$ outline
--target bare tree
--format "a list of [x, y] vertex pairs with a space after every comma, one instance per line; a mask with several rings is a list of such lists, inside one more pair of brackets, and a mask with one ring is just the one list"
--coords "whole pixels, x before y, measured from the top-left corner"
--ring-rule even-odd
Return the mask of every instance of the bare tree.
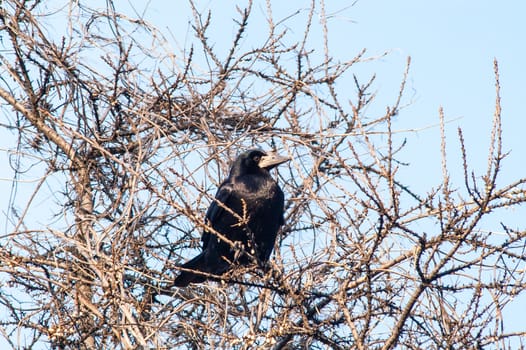
[[[506, 155], [502, 142], [498, 68], [495, 62], [496, 100], [485, 173], [472, 172], [462, 130], [458, 130], [464, 179], [450, 177], [443, 112], [439, 113], [442, 147], [442, 179], [425, 193], [417, 193], [397, 175], [406, 166], [403, 140], [392, 130], [395, 117], [400, 117], [407, 70], [393, 102], [382, 115], [370, 115], [366, 109], [375, 103], [374, 76], [364, 83], [351, 75], [353, 68], [369, 58], [361, 51], [344, 63], [331, 56], [323, 0], [280, 21], [273, 17], [271, 1], [267, 3], [265, 42], [245, 49], [242, 38], [253, 25], [253, 3], [237, 10], [237, 30], [225, 55], [220, 54], [209, 36], [214, 13], [201, 13], [192, 1], [194, 42], [179, 52], [171, 52], [162, 34], [142, 17], [117, 11], [111, 1], [102, 9], [91, 8], [79, 0], [53, 9], [41, 1], [3, 0], [0, 14], [2, 133], [13, 133], [18, 141], [9, 151], [15, 176], [7, 217], [9, 230], [0, 237], [0, 293], [2, 336], [15, 349], [47, 344], [54, 348], [152, 348], [395, 349], [513, 348], [526, 333], [510, 333], [501, 327], [504, 308], [525, 292], [525, 228], [503, 221], [498, 232], [486, 226], [486, 221], [526, 202], [525, 177], [505, 183], [499, 178]], [[236, 269], [222, 280], [178, 289], [169, 288], [179, 265], [199, 247], [205, 211], [232, 158], [241, 150], [256, 145], [266, 149], [277, 148], [294, 159], [277, 174], [287, 195], [286, 220], [268, 272], [253, 268]], [[29, 196], [18, 189], [27, 175], [37, 179]], [[298, 38], [286, 28], [292, 19], [305, 23]], [[53, 21], [66, 29], [62, 35], [53, 35], [47, 25]], [[339, 82], [352, 81], [356, 91], [342, 91]], [[311, 36], [320, 35], [324, 40], [313, 47]]]

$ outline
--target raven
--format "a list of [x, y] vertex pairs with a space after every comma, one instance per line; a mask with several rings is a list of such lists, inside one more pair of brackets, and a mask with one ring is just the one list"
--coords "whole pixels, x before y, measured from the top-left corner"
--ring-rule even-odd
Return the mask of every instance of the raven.
[[245, 152], [238, 156], [231, 168], [229, 176], [219, 187], [217, 193], [206, 214], [205, 222], [206, 228], [202, 236], [202, 252], [198, 255], [181, 266], [183, 272], [173, 281], [173, 286], [184, 287], [191, 283], [199, 283], [215, 276], [220, 276], [229, 270], [234, 264], [245, 265], [255, 262], [260, 266], [268, 261], [273, 249], [278, 230], [284, 221], [284, 195], [277, 183], [270, 175], [269, 170], [289, 160], [289, 158], [270, 153], [257, 149], [253, 149]]

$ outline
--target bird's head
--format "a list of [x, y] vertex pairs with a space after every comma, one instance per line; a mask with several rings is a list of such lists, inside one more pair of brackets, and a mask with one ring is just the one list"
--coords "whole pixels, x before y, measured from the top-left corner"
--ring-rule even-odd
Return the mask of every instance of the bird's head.
[[239, 174], [242, 173], [251, 173], [258, 172], [262, 169], [269, 170], [285, 162], [290, 160], [290, 158], [282, 156], [276, 154], [263, 151], [259, 149], [254, 149], [247, 151], [238, 156], [232, 168], [232, 171]]

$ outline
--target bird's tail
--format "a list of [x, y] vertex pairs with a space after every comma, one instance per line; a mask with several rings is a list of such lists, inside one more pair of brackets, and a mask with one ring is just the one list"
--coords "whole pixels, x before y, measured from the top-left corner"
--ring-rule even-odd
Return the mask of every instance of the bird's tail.
[[[208, 278], [203, 274], [198, 273], [200, 272], [204, 272], [205, 263], [204, 254], [200, 254], [195, 257], [189, 261], [179, 267], [186, 269], [182, 271], [178, 277], [173, 281], [173, 286], [178, 287], [185, 287], [192, 283], [199, 283], [203, 282]], [[193, 270], [197, 272], [187, 271], [189, 270]]]

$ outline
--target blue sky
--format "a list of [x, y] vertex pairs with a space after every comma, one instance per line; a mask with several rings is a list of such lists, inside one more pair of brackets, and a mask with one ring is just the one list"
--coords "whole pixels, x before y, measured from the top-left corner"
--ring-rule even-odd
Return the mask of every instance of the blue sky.
[[[526, 100], [526, 71], [524, 67], [526, 55], [526, 20], [526, 1], [415, 1], [364, 0], [360, 1], [327, 1], [326, 13], [330, 14], [329, 25], [331, 54], [344, 61], [353, 57], [364, 47], [369, 55], [375, 56], [389, 50], [388, 55], [359, 68], [355, 73], [365, 79], [371, 73], [377, 73], [375, 88], [379, 94], [375, 104], [380, 111], [395, 100], [408, 55], [412, 58], [405, 100], [409, 104], [397, 117], [395, 128], [407, 131], [401, 134], [409, 140], [405, 156], [411, 163], [411, 172], [402, 175], [414, 177], [413, 187], [422, 191], [440, 182], [439, 144], [438, 107], [443, 106], [447, 122], [447, 134], [453, 165], [459, 164], [457, 136], [457, 127], [463, 128], [468, 150], [468, 155], [474, 167], [480, 172], [485, 168], [491, 122], [495, 103], [493, 58], [499, 61], [503, 115], [504, 150], [512, 152], [504, 163], [503, 182], [525, 177], [524, 165], [526, 146], [523, 137], [526, 124], [522, 102]], [[190, 13], [186, 2], [169, 2], [153, 0], [140, 6], [133, 4], [139, 12], [147, 5], [146, 18], [164, 30], [174, 46], [186, 47], [191, 37], [188, 25]], [[225, 2], [197, 1], [200, 9], [213, 8], [218, 47], [229, 44], [235, 32], [235, 25], [231, 19], [235, 12], [234, 3], [243, 6], [244, 1]], [[292, 13], [300, 6], [307, 9], [310, 2], [274, 2], [274, 13], [278, 19]], [[3, 193], [9, 193], [11, 172], [4, 164], [0, 173], [0, 188]], [[0, 160], [5, 164], [7, 155], [5, 150], [12, 147], [13, 139], [6, 135], [0, 142]], [[265, 1], [254, 1], [255, 14], [262, 17], [265, 13]], [[246, 46], [253, 40], [257, 40], [259, 27], [255, 26], [247, 33]], [[291, 32], [302, 33], [301, 21], [292, 20], [289, 25]], [[4, 195], [0, 201], [3, 214], [8, 208], [8, 195]], [[526, 308], [525, 296], [521, 296], [522, 310]], [[513, 323], [519, 327], [523, 323], [521, 319]], [[350, 95], [355, 93], [349, 80]], [[6, 227], [4, 217], [1, 227]], [[452, 178], [460, 184], [460, 178]]]
[[522, 17], [526, 10], [526, 3], [515, 1], [498, 3], [487, 1], [446, 1], [434, 2], [412, 1], [373, 1], [360, 1], [352, 10], [356, 23], [355, 28], [357, 45], [366, 47], [373, 51], [389, 49], [396, 50], [386, 60], [387, 79], [401, 69], [396, 67], [408, 54], [413, 58], [410, 76], [410, 86], [415, 92], [414, 104], [406, 109], [404, 118], [409, 125], [418, 126], [419, 122], [436, 120], [438, 106], [443, 106], [448, 119], [461, 118], [447, 126], [454, 131], [458, 125], [465, 129], [467, 141], [475, 144], [483, 126], [489, 126], [495, 100], [492, 62], [495, 57], [499, 61], [506, 146], [514, 152], [513, 156], [518, 156], [526, 151], [526, 146], [520, 142], [519, 132], [526, 126], [526, 122], [522, 115], [521, 102], [526, 98], [524, 59], [526, 52], [526, 42], [524, 38], [526, 23]]
[[[365, 47], [369, 56], [376, 56], [388, 51], [388, 55], [368, 64], [360, 65], [352, 73], [365, 80], [374, 72], [377, 76], [375, 87], [378, 97], [375, 105], [380, 114], [395, 99], [408, 55], [412, 58], [408, 82], [406, 88], [405, 102], [409, 104], [398, 117], [395, 126], [400, 130], [420, 130], [403, 134], [409, 141], [408, 150], [414, 166], [429, 169], [437, 166], [439, 138], [437, 125], [439, 107], [443, 106], [447, 122], [446, 132], [452, 156], [458, 149], [457, 127], [463, 128], [469, 156], [474, 166], [485, 168], [489, 134], [495, 103], [493, 64], [494, 57], [499, 61], [503, 113], [504, 149], [510, 151], [508, 172], [512, 178], [520, 173], [520, 164], [526, 149], [520, 135], [526, 126], [521, 103], [526, 99], [524, 59], [526, 55], [526, 21], [522, 18], [526, 10], [526, 3], [515, 1], [497, 3], [489, 1], [415, 1], [364, 0], [360, 1], [327, 1], [325, 11], [329, 16], [329, 40], [331, 55], [343, 61], [353, 57]], [[156, 0], [149, 3], [146, 17], [162, 29], [175, 46], [188, 47], [191, 36], [188, 22], [191, 17], [188, 7], [175, 2], [169, 4]], [[212, 9], [213, 27], [211, 38], [216, 42], [216, 48], [226, 50], [235, 32], [236, 26], [232, 20], [236, 14], [235, 5], [244, 6], [246, 1], [234, 1], [225, 6], [225, 2], [196, 1], [199, 10]], [[277, 19], [284, 18], [298, 10], [306, 12], [310, 2], [285, 2], [273, 1], [273, 13]], [[253, 25], [247, 30], [245, 44], [249, 45], [265, 35], [265, 25]], [[265, 1], [254, 1], [254, 20], [264, 20], [266, 10]], [[298, 36], [303, 34], [303, 20], [294, 18], [288, 22], [289, 30]], [[349, 78], [350, 97], [354, 93], [352, 82]], [[455, 162], [459, 157], [452, 157]]]

